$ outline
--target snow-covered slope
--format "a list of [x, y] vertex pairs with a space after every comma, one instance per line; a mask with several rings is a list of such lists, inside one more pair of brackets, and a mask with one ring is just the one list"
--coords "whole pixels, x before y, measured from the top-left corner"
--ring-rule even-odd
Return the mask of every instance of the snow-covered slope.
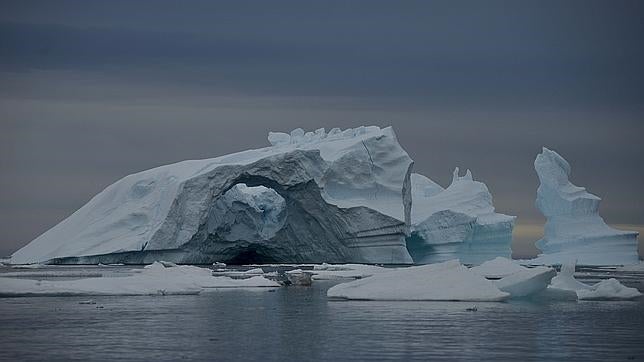
[[112, 184], [69, 217], [12, 255], [11, 263], [61, 262], [66, 263], [147, 263], [160, 259], [186, 263], [211, 263], [215, 261], [250, 262], [339, 262], [410, 263], [411, 259], [405, 247], [411, 209], [410, 177], [412, 161], [398, 143], [393, 129], [372, 126], [345, 130], [333, 129], [327, 134], [322, 128], [310, 133], [298, 128], [289, 134], [270, 132], [270, 147], [245, 151], [211, 159], [184, 161], [130, 175]]
[[467, 264], [478, 264], [498, 256], [509, 257], [511, 252], [510, 247], [515, 217], [496, 213], [493, 205], [492, 196], [484, 183], [473, 180], [470, 170], [463, 176], [458, 176], [459, 169], [455, 168], [452, 183], [445, 189], [422, 175], [412, 174], [412, 234], [407, 240], [408, 249], [415, 263], [433, 263], [457, 258]]
[[633, 264], [638, 263], [637, 232], [616, 230], [608, 226], [598, 214], [600, 198], [587, 192], [584, 188], [573, 185], [569, 180], [571, 168], [568, 162], [557, 153], [544, 147], [542, 153], [536, 157], [534, 164], [540, 183], [537, 193], [536, 205], [547, 219], [543, 238], [535, 244], [544, 253], [532, 262], [548, 264], [558, 264], [577, 259], [579, 264], [590, 265], [620, 265]]

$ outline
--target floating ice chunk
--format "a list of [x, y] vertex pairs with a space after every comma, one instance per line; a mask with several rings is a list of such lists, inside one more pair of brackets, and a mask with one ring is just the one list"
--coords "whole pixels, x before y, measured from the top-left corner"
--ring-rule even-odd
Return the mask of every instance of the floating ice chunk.
[[87, 278], [102, 277], [103, 273], [98, 272], [86, 271], [64, 270], [47, 270], [45, 271], [32, 271], [14, 272], [0, 273], [0, 277], [9, 277], [13, 278], [17, 277], [26, 278]]
[[599, 282], [591, 286], [580, 282], [574, 278], [575, 262], [568, 262], [562, 265], [562, 269], [558, 275], [552, 279], [551, 285], [548, 287], [548, 291], [557, 292], [566, 291], [571, 292], [575, 292], [579, 300], [626, 300], [636, 298], [642, 295], [637, 289], [624, 286], [617, 280], [613, 278]]
[[576, 261], [568, 261], [561, 265], [561, 269], [559, 273], [552, 280], [549, 288], [554, 288], [564, 290], [574, 291], [587, 289], [591, 289], [591, 286], [578, 281], [574, 277]]
[[271, 145], [274, 146], [280, 146], [290, 144], [291, 140], [291, 136], [289, 134], [281, 132], [269, 132], [268, 136], [268, 140]]
[[312, 283], [312, 272], [306, 271], [299, 269], [294, 269], [296, 270], [287, 271], [285, 274], [289, 282], [294, 285], [305, 286], [310, 286]]
[[637, 232], [617, 230], [608, 226], [600, 216], [598, 210], [601, 199], [569, 181], [571, 170], [570, 164], [557, 153], [544, 147], [541, 154], [537, 155], [534, 164], [540, 183], [537, 193], [536, 205], [547, 219], [544, 231], [544, 237], [535, 244], [543, 253], [532, 262], [543, 264], [558, 264], [575, 257], [581, 265], [625, 265], [638, 263]]
[[278, 287], [278, 283], [259, 276], [241, 280], [237, 280], [226, 277], [212, 277], [210, 269], [188, 266], [165, 267], [162, 263], [157, 262], [142, 269], [133, 270], [133, 275], [121, 277], [87, 278], [75, 280], [53, 281], [41, 281], [26, 279], [8, 278], [0, 277], [0, 296], [4, 297], [25, 296], [61, 296], [84, 295], [168, 295], [197, 294], [204, 289], [211, 288], [256, 287]]
[[495, 285], [502, 291], [510, 293], [512, 298], [531, 296], [546, 289], [551, 280], [556, 274], [554, 269], [547, 267], [536, 267], [534, 268], [524, 268], [521, 270], [510, 275], [506, 276], [499, 280], [494, 281]]
[[642, 295], [636, 288], [627, 287], [623, 285], [617, 280], [611, 277], [610, 279], [604, 280], [594, 285], [589, 289], [581, 289], [576, 291], [579, 300], [627, 300], [636, 298]]
[[227, 265], [225, 263], [219, 262], [215, 262], [212, 264], [214, 267], [221, 268], [225, 268]]
[[393, 269], [390, 269], [372, 265], [360, 264], [349, 264], [331, 265], [326, 263], [321, 265], [315, 265], [312, 274], [313, 274], [312, 279], [317, 280], [352, 279], [357, 279], [369, 277], [375, 274], [384, 272]]
[[638, 264], [631, 265], [619, 267], [617, 270], [622, 271], [640, 272], [644, 272], [644, 262], [640, 261], [640, 263]]
[[261, 268], [254, 268], [249, 270], [248, 270], [243, 273], [247, 274], [264, 274], [264, 270]]
[[518, 272], [522, 272], [528, 268], [523, 267], [517, 263], [507, 258], [502, 257], [498, 257], [494, 259], [487, 261], [480, 265], [475, 267], [471, 268], [472, 271], [487, 278], [493, 279], [497, 279], [505, 277]]
[[337, 285], [328, 290], [327, 297], [334, 298], [364, 300], [443, 301], [501, 301], [507, 299], [511, 294], [499, 290], [492, 282], [473, 272], [456, 260], [441, 263], [398, 269], [376, 274], [368, 278]]

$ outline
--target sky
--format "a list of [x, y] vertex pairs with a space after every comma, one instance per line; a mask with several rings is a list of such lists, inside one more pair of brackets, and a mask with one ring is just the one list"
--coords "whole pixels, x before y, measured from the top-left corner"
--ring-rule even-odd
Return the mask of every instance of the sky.
[[267, 145], [267, 132], [366, 125], [393, 126], [401, 143], [415, 161], [415, 170], [447, 187], [453, 168], [471, 169], [475, 178], [488, 184], [498, 211], [519, 217], [513, 248], [519, 256], [535, 251], [531, 244], [538, 237], [544, 220], [533, 204], [538, 183], [532, 162], [543, 145], [561, 153], [573, 166], [572, 182], [602, 197], [601, 214], [609, 224], [628, 224], [641, 230], [644, 223], [644, 206], [641, 188], [644, 183], [644, 20], [644, 3], [640, 1], [102, 1], [0, 1], [0, 255], [8, 255], [75, 211], [101, 190], [127, 174], [186, 159], [201, 159]]

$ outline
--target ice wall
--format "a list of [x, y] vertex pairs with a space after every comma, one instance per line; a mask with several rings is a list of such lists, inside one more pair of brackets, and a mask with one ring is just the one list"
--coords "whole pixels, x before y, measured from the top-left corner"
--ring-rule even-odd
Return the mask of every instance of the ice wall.
[[407, 240], [408, 249], [415, 263], [433, 263], [458, 258], [465, 264], [479, 264], [484, 261], [492, 259], [498, 256], [509, 257], [511, 252], [510, 247], [515, 217], [496, 213], [493, 204], [492, 196], [484, 182], [474, 181], [469, 169], [464, 176], [459, 176], [459, 169], [455, 168], [451, 185], [445, 189], [424, 176], [412, 173], [412, 234]]

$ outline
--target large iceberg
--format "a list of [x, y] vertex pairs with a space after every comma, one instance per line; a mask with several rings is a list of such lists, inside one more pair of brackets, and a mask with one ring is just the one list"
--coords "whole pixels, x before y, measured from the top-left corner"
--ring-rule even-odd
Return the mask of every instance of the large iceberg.
[[536, 206], [547, 219], [544, 231], [544, 237], [535, 244], [543, 252], [532, 262], [542, 264], [560, 264], [572, 260], [585, 265], [625, 265], [638, 263], [637, 232], [617, 230], [608, 226], [598, 214], [600, 198], [587, 192], [585, 188], [576, 186], [569, 181], [571, 170], [569, 163], [557, 153], [544, 147], [542, 153], [537, 156], [534, 165], [540, 181], [540, 185], [537, 192]]
[[130, 175], [109, 186], [76, 212], [12, 255], [10, 263], [149, 263], [161, 259], [181, 263], [208, 263], [217, 262], [238, 263], [305, 262], [412, 263], [404, 241], [409, 232], [411, 205], [410, 175], [413, 162], [399, 144], [393, 129], [372, 126], [343, 130], [306, 132], [298, 128], [289, 134], [271, 132], [268, 137], [271, 147], [245, 151], [211, 159], [183, 161]]
[[445, 189], [426, 177], [415, 173], [411, 175], [412, 192], [411, 235], [407, 239], [408, 249], [415, 263], [422, 264], [440, 262], [456, 258], [467, 264], [478, 264], [498, 256], [509, 257], [511, 252], [512, 231], [516, 217], [495, 212], [492, 196], [484, 183], [474, 180], [469, 169], [464, 176], [459, 176], [459, 169], [455, 168], [451, 185]]

